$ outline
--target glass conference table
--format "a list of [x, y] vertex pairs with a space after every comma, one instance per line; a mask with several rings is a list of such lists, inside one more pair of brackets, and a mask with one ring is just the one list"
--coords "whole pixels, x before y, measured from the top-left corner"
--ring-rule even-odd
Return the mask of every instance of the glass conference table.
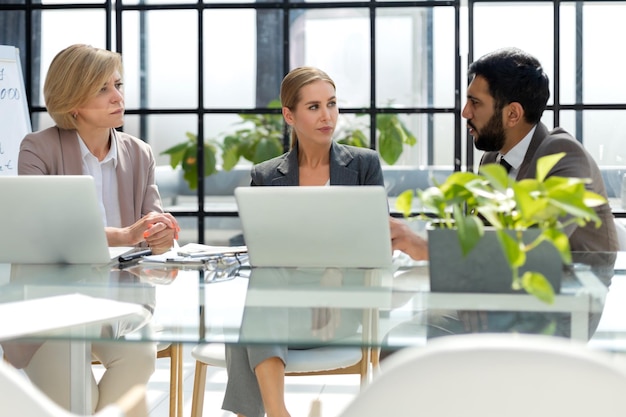
[[[391, 270], [324, 268], [251, 268], [232, 256], [200, 264], [156, 264], [140, 263], [106, 266], [18, 265], [0, 264], [0, 310], [5, 315], [0, 323], [0, 341], [23, 338], [27, 340], [72, 339], [72, 411], [79, 412], [89, 409], [88, 377], [90, 342], [113, 339], [123, 342], [147, 341], [195, 344], [211, 342], [249, 344], [287, 344], [298, 347], [325, 346], [365, 346], [390, 351], [409, 346], [424, 346], [432, 337], [471, 332], [536, 332], [587, 340], [592, 347], [612, 351], [626, 351], [626, 316], [621, 311], [621, 297], [626, 296], [626, 272], [623, 268], [625, 253], [574, 254], [575, 265], [564, 274], [562, 287], [553, 304], [548, 305], [527, 294], [430, 293], [428, 264], [400, 258]], [[6, 327], [22, 318], [32, 327], [32, 317], [59, 321], [40, 328], [22, 329], [21, 333]]]

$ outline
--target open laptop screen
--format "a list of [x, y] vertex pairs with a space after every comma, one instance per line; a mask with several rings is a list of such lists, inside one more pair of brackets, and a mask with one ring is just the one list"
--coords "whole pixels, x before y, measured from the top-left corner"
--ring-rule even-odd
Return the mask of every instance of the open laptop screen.
[[47, 175], [43, 176], [0, 176], [0, 227], [3, 232], [0, 238], [0, 263], [25, 263], [32, 264], [55, 263], [80, 264], [106, 264], [111, 260], [98, 202], [94, 180], [91, 176], [60, 176]]
[[391, 267], [392, 253], [390, 237], [388, 201], [385, 189], [381, 186], [277, 186], [273, 187], [239, 187], [235, 191], [245, 242], [248, 249], [250, 264], [254, 266], [287, 267], [329, 267], [384, 268]]

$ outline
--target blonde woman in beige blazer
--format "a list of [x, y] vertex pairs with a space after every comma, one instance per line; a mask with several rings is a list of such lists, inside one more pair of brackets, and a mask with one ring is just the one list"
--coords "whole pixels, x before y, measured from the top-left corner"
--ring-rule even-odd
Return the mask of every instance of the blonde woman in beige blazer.
[[[155, 180], [155, 161], [150, 147], [141, 140], [115, 130], [124, 124], [124, 98], [122, 86], [122, 63], [120, 54], [86, 45], [73, 45], [58, 53], [51, 63], [44, 86], [44, 96], [48, 112], [57, 125], [28, 135], [22, 140], [18, 161], [18, 175], [92, 175], [95, 179], [109, 246], [149, 246], [154, 253], [162, 253], [171, 248], [179, 230], [176, 219], [170, 214], [163, 212]], [[116, 401], [134, 385], [147, 383], [154, 370], [156, 355], [156, 343], [133, 343], [93, 342], [92, 347], [92, 358], [101, 362], [106, 369], [99, 381], [92, 378], [92, 411], [95, 412]], [[33, 383], [60, 405], [69, 409], [70, 404], [69, 379], [69, 341], [50, 341], [35, 344], [2, 343], [6, 358], [15, 366], [24, 370]]]

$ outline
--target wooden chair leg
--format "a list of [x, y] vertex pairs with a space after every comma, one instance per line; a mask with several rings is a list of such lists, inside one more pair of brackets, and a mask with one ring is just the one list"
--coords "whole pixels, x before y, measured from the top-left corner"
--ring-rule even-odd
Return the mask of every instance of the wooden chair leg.
[[202, 417], [203, 410], [206, 381], [207, 365], [197, 360], [195, 366], [194, 381], [192, 397], [192, 404], [191, 417]]
[[183, 385], [182, 362], [182, 345], [173, 343], [166, 348], [157, 352], [157, 358], [170, 358], [170, 390], [169, 417], [182, 417], [183, 413]]
[[170, 417], [183, 417], [183, 385], [182, 362], [182, 346], [178, 344], [172, 344], [170, 350], [171, 348], [170, 379]]
[[183, 417], [184, 400], [183, 395], [184, 388], [183, 385], [183, 349], [182, 345], [177, 345], [178, 351], [178, 359], [177, 374], [178, 384], [177, 403], [178, 417]]
[[380, 348], [372, 348], [371, 353], [372, 358], [371, 360], [372, 366], [375, 370], [379, 368], [380, 352]]
[[369, 381], [369, 373], [371, 357], [370, 358], [371, 350], [368, 348], [363, 347], [362, 350], [362, 358], [359, 365], [360, 381], [361, 389], [365, 387]]

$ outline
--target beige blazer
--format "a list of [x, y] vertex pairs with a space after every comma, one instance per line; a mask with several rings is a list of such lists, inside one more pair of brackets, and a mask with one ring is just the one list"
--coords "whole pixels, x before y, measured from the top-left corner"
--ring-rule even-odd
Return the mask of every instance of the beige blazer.
[[[163, 212], [161, 201], [155, 180], [155, 161], [150, 145], [132, 136], [112, 129], [111, 134], [116, 143], [118, 154], [116, 171], [117, 175], [122, 226], [126, 227], [131, 225], [149, 212]], [[76, 131], [60, 129], [56, 126], [34, 133], [28, 134], [21, 143], [18, 160], [18, 175], [82, 175], [82, 160], [80, 148]]]

